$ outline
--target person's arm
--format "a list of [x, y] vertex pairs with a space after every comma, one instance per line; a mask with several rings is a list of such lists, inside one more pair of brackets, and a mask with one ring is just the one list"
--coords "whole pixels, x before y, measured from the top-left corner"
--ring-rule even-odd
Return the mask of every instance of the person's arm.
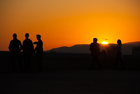
[[[39, 45], [37, 45], [34, 50], [35, 52], [37, 50], [37, 46]], [[38, 44], [38, 42], [34, 42], [33, 44]]]
[[37, 45], [34, 50], [35, 51], [37, 51]]
[[33, 54], [34, 52], [34, 48], [32, 40], [31, 42], [31, 48]]
[[98, 43], [98, 52], [100, 52], [100, 45]]
[[25, 42], [23, 40], [22, 50], [26, 49], [25, 48]]
[[98, 51], [99, 56], [100, 54], [100, 45], [98, 43], [98, 50], [97, 48]]
[[32, 44], [37, 44], [39, 42], [35, 42]]
[[90, 44], [89, 48], [90, 52], [92, 48], [91, 45], [93, 44]]
[[11, 52], [11, 40], [8, 48]]
[[20, 46], [19, 50], [21, 51], [23, 49], [23, 45], [22, 47], [20, 40], [19, 42], [19, 46]]

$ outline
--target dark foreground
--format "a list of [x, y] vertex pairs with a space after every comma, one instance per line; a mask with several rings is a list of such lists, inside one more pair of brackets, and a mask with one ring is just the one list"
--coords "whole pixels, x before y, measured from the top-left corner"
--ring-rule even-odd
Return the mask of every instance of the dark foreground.
[[0, 94], [140, 94], [140, 71], [128, 70], [82, 70], [77, 70], [73, 71], [68, 70], [70, 71], [53, 71], [25, 73], [6, 73], [0, 74]]

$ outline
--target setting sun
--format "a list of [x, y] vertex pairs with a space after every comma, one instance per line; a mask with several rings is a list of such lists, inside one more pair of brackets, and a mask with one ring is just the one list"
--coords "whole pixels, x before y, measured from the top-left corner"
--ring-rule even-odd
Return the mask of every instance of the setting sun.
[[109, 43], [105, 41], [104, 41], [100, 44], [107, 45]]
[[22, 45], [25, 38], [25, 33], [29, 33], [29, 37], [33, 42], [37, 41], [36, 36], [39, 33], [43, 42], [43, 50], [45, 51], [50, 50], [54, 48], [65, 46], [69, 47], [78, 44], [90, 44], [94, 37], [98, 38], [98, 42], [104, 46], [111, 43], [116, 44], [117, 39], [123, 40], [123, 43], [133, 42], [140, 41], [139, 34], [140, 36], [140, 5], [140, 0], [0, 0], [0, 39], [0, 51], [9, 51], [8, 47], [10, 42], [13, 38], [12, 37], [13, 33], [16, 33], [18, 40], [20, 40]]

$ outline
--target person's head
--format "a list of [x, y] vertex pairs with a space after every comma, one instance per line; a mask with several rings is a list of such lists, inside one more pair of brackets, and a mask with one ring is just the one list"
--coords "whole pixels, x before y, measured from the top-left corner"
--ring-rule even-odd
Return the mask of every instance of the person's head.
[[37, 34], [36, 36], [38, 41], [39, 40], [41, 39], [41, 35]]
[[97, 40], [97, 38], [93, 38], [93, 42], [96, 43], [97, 43], [98, 38]]
[[29, 36], [29, 33], [26, 33], [25, 36], [27, 40]]
[[118, 42], [116, 43], [121, 45], [122, 43], [120, 39], [119, 39], [116, 41]]
[[14, 40], [15, 39], [17, 39], [17, 34], [15, 32], [13, 35]]

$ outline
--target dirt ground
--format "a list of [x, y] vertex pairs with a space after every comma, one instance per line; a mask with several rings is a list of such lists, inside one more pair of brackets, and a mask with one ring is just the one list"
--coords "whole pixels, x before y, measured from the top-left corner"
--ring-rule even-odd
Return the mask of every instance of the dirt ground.
[[132, 70], [74, 70], [69, 70], [67, 71], [52, 71], [40, 72], [20, 73], [1, 73], [0, 76], [0, 94], [140, 94], [140, 71]]

